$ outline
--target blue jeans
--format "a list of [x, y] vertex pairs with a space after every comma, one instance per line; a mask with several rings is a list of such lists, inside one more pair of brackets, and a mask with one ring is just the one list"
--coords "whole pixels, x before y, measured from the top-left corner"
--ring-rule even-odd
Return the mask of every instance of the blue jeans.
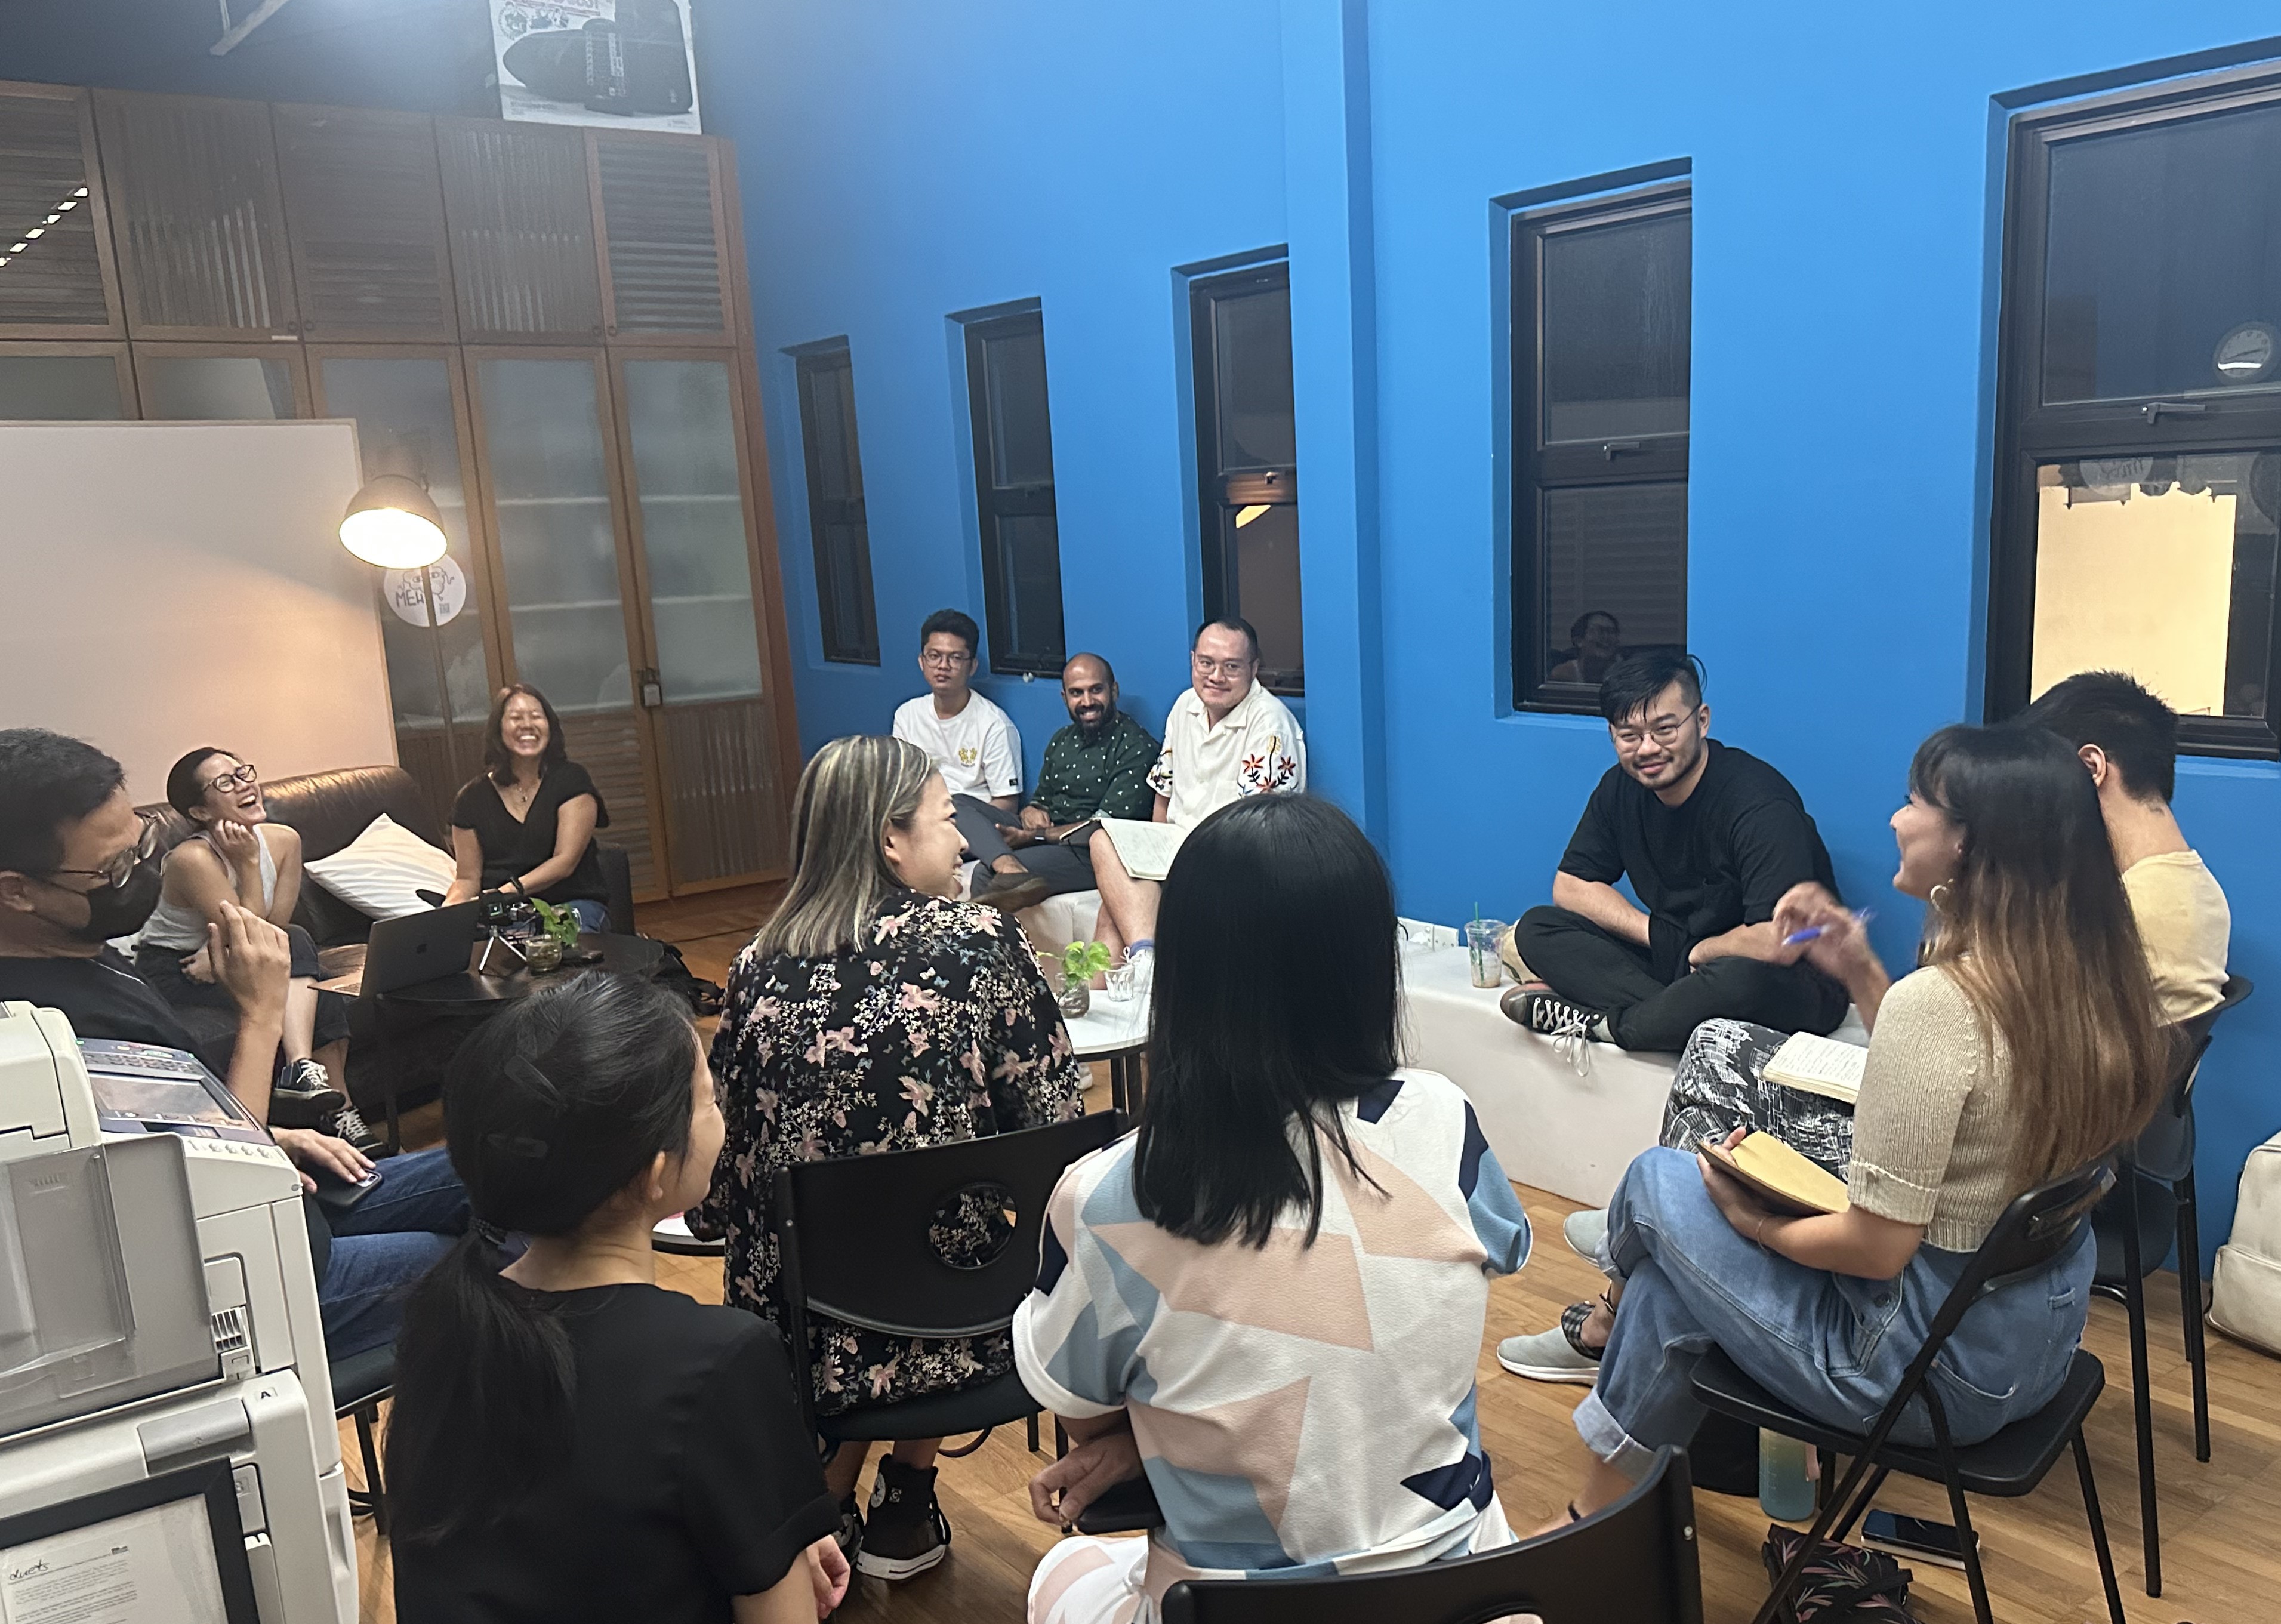
[[591, 899], [575, 899], [564, 905], [576, 917], [582, 932], [592, 933], [604, 932], [609, 929], [609, 916], [607, 903]]
[[402, 1299], [408, 1288], [446, 1254], [469, 1225], [469, 1200], [445, 1148], [437, 1148], [394, 1156], [379, 1163], [383, 1181], [352, 1209], [327, 1215], [333, 1236], [319, 1293], [322, 1327], [329, 1357], [336, 1360], [390, 1343], [401, 1323]]
[[[1657, 1147], [1632, 1163], [1611, 1203], [1604, 1266], [1626, 1286], [1594, 1390], [1574, 1411], [1577, 1431], [1596, 1456], [1639, 1478], [1661, 1444], [1687, 1445], [1705, 1413], [1691, 1392], [1698, 1358], [1715, 1345], [1745, 1373], [1801, 1412], [1826, 1424], [1866, 1434], [1890, 1399], [1970, 1255], [1922, 1248], [1895, 1280], [1873, 1281], [1805, 1267], [1756, 1244], [1735, 1230], [1712, 1203], [1693, 1156]], [[2087, 1224], [2075, 1246], [2040, 1276], [2007, 1288], [1973, 1307], [1936, 1361], [1931, 1374], [1956, 1443], [1977, 1442], [2047, 1404], [2062, 1384], [2084, 1325], [2096, 1252]], [[1929, 1412], [1913, 1402], [1893, 1435], [1901, 1443], [1930, 1444]]]

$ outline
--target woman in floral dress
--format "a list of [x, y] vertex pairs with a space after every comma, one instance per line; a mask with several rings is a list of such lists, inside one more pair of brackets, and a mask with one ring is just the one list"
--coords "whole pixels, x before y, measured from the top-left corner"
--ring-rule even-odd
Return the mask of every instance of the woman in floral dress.
[[[826, 745], [801, 775], [794, 808], [796, 869], [787, 896], [735, 963], [711, 1056], [727, 1117], [727, 1140], [699, 1226], [726, 1234], [725, 1300], [782, 1324], [777, 1249], [769, 1228], [776, 1172], [791, 1164], [906, 1149], [1046, 1125], [1079, 1115], [1086, 1078], [1032, 951], [1009, 916], [954, 898], [963, 845], [944, 783], [918, 748], [890, 738], [853, 737]], [[809, 1355], [818, 1414], [947, 1392], [994, 1380], [1013, 1367], [1006, 1334], [945, 1340], [895, 1338], [812, 1314]], [[863, 1573], [901, 1580], [933, 1566], [947, 1553], [949, 1530], [933, 1500], [935, 1439], [900, 1442], [881, 1465], [865, 1520], [854, 1496], [869, 1445], [847, 1443], [827, 1467], [827, 1482], [841, 1500], [843, 1543]]]

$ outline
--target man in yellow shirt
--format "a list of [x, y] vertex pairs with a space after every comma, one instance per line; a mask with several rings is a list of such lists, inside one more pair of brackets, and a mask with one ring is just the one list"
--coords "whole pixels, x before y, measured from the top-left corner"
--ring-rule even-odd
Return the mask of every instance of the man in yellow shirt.
[[2020, 721], [2052, 731], [2076, 747], [2093, 778], [2109, 839], [2133, 911], [2165, 1022], [2175, 1024], [2212, 1009], [2221, 1001], [2230, 942], [2230, 911], [2223, 892], [2183, 834], [2169, 803], [2175, 792], [2177, 717], [2169, 707], [2125, 673], [2088, 671], [2068, 677], [2045, 692], [2022, 715]]

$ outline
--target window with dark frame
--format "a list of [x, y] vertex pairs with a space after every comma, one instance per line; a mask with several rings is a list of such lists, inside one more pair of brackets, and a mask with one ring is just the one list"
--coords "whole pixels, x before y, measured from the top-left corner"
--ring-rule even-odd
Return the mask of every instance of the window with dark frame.
[[1288, 266], [1279, 262], [1192, 281], [1191, 305], [1204, 608], [1207, 618], [1243, 617], [1252, 624], [1260, 640], [1260, 680], [1274, 693], [1303, 694], [1303, 655]]
[[2089, 669], [2128, 670], [2180, 712], [2182, 746], [2206, 754], [2273, 757], [2281, 752], [2272, 707], [2281, 653], [2274, 631], [2277, 520], [2281, 520], [2281, 74], [2267, 67], [2077, 102], [2015, 116], [2012, 123], [2006, 210], [1986, 707], [1991, 721], [2013, 714], [2059, 678]]
[[1512, 528], [1513, 703], [1527, 709], [1596, 713], [1600, 677], [1620, 654], [1686, 645], [1691, 242], [1690, 187], [1682, 181], [1526, 210], [1512, 217], [1512, 413], [1515, 438]]
[[991, 671], [1057, 676], [1065, 660], [1062, 592], [1042, 316], [1035, 311], [966, 323], [965, 341]]
[[796, 371], [823, 655], [828, 661], [878, 665], [880, 659], [849, 350], [839, 348], [798, 355]]

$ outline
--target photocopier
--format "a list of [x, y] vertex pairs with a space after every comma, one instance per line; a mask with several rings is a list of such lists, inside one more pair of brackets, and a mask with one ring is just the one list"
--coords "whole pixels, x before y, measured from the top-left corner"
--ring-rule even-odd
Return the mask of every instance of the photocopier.
[[356, 1558], [298, 1173], [260, 1126], [195, 1058], [174, 1049], [79, 1040], [58, 1011], [0, 1002], [0, 1620], [13, 1624], [192, 1620], [204, 1624], [352, 1624], [359, 1613]]

